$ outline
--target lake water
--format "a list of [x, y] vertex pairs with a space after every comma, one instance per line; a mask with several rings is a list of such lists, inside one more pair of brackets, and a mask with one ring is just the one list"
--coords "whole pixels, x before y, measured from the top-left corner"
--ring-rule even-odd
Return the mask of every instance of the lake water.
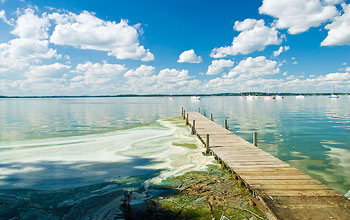
[[176, 143], [200, 143], [195, 137], [189, 135], [189, 129], [166, 119], [180, 115], [182, 106], [188, 111], [206, 110], [207, 115], [213, 113], [215, 122], [222, 124], [227, 118], [230, 130], [251, 142], [253, 130], [258, 132], [259, 147], [301, 170], [339, 192], [345, 194], [350, 188], [350, 98], [345, 96], [335, 99], [314, 96], [303, 99], [288, 96], [281, 100], [265, 100], [261, 99], [249, 100], [238, 97], [204, 97], [198, 102], [191, 101], [189, 97], [177, 97], [172, 101], [166, 97], [128, 98], [23, 99], [0, 99], [0, 216], [15, 217], [26, 219], [64, 219], [115, 218], [120, 212], [118, 208], [126, 191], [134, 190], [134, 202], [140, 202], [157, 194], [156, 190], [149, 188], [150, 184], [159, 182], [168, 176], [180, 174], [191, 170], [202, 169], [211, 162], [211, 158], [201, 156], [201, 149], [189, 149], [180, 146]]

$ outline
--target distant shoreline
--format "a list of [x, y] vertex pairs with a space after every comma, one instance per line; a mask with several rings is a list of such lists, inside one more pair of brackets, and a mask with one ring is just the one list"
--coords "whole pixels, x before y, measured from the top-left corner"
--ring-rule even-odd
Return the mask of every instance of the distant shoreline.
[[[69, 96], [68, 95], [62, 96], [6, 96], [0, 95], [0, 98], [100, 98], [121, 97], [171, 97], [169, 96], [178, 97], [189, 97], [194, 95], [192, 94], [179, 94], [175, 95], [165, 94], [149, 94], [145, 95], [129, 94], [125, 94], [121, 95], [91, 95]], [[206, 94], [198, 94], [196, 95], [204, 97], [211, 96], [239, 96], [244, 95], [242, 96], [255, 95], [260, 96], [273, 95], [294, 96], [300, 95], [311, 96], [328, 96], [332, 94], [339, 95], [350, 95], [350, 93], [273, 93], [251, 92], [245, 92], [243, 93], [228, 93]]]

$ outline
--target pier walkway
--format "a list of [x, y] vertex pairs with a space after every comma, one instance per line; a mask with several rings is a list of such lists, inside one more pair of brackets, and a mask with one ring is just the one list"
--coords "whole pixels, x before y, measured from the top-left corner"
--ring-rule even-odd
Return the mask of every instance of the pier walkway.
[[194, 132], [206, 146], [208, 133], [209, 137], [209, 146], [208, 150], [226, 167], [249, 189], [256, 198], [256, 202], [258, 206], [266, 211], [269, 219], [298, 220], [305, 219], [316, 220], [335, 219], [350, 220], [350, 200], [316, 180], [295, 168], [257, 147], [205, 117], [201, 114], [196, 112], [190, 112], [186, 114], [189, 125], [193, 128], [193, 120], [195, 120]]

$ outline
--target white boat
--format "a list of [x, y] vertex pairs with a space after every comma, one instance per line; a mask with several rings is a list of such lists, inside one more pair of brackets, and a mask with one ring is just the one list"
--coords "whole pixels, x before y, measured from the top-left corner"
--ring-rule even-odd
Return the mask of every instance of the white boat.
[[296, 98], [299, 99], [305, 99], [307, 97], [304, 95], [297, 95]]
[[281, 95], [276, 95], [275, 98], [278, 99], [282, 99], [285, 98]]
[[171, 96], [170, 95], [169, 100], [174, 100], [174, 98], [175, 97]]
[[334, 94], [332, 94], [328, 97], [331, 98], [339, 98], [339, 96]]
[[249, 100], [253, 100], [254, 98], [255, 97], [250, 95], [246, 97], [248, 101]]
[[194, 95], [191, 97], [191, 101], [199, 101], [200, 100], [200, 96]]
[[275, 99], [275, 96], [264, 96], [264, 100], [271, 100]]

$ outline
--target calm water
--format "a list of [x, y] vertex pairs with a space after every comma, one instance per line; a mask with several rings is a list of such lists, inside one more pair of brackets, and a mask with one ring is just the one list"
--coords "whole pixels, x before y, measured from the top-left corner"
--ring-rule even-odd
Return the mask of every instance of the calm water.
[[[303, 100], [292, 97], [286, 97], [282, 100], [248, 100], [237, 97], [204, 97], [198, 102], [192, 102], [188, 96], [170, 100], [166, 98], [91, 98], [69, 99], [0, 99], [0, 203], [0, 216], [43, 219], [63, 219], [114, 218], [119, 212], [118, 207], [126, 191], [134, 190], [135, 202], [139, 202], [157, 193], [148, 188], [148, 183], [155, 183], [168, 176], [195, 169], [202, 169], [211, 160], [200, 156], [200, 149], [189, 150], [173, 143], [198, 143], [197, 139], [188, 135], [188, 130], [164, 119], [180, 115], [182, 105], [188, 111], [197, 111], [199, 107], [208, 114], [213, 113], [215, 122], [223, 124], [224, 119], [229, 119], [229, 129], [251, 142], [253, 131], [258, 131], [259, 147], [287, 162], [338, 191], [344, 194], [350, 189], [350, 98], [329, 99], [328, 97], [308, 97]], [[83, 215], [81, 210], [87, 210]]]

